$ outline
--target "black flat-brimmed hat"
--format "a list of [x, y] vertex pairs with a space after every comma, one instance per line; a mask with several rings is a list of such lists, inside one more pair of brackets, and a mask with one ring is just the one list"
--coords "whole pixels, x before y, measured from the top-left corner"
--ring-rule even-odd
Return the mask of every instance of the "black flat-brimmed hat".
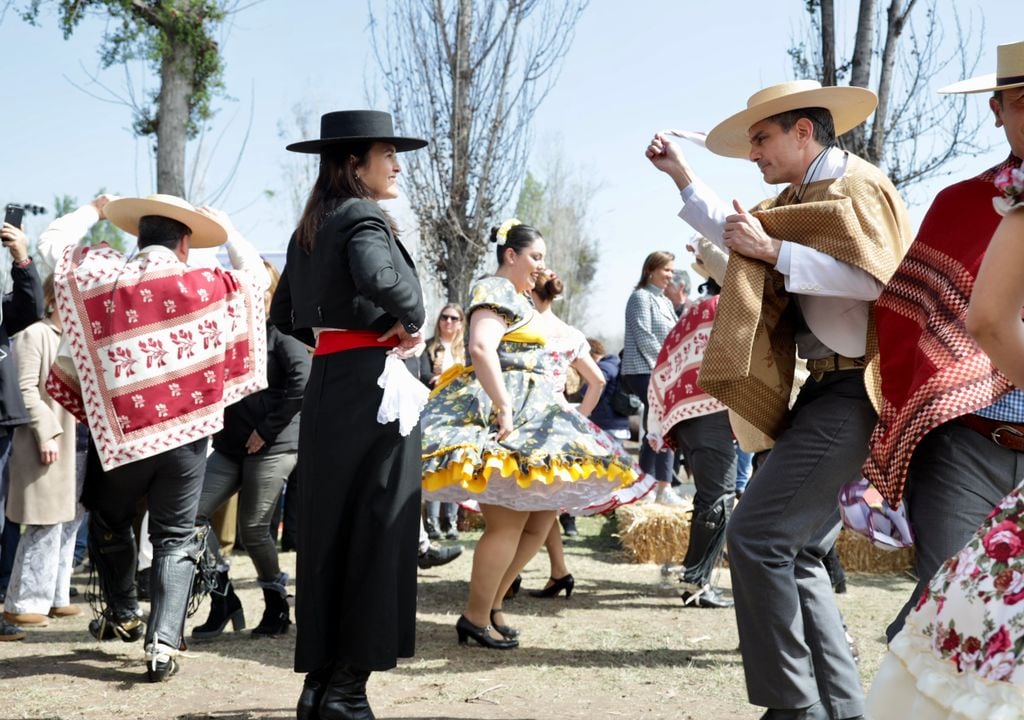
[[321, 116], [321, 138], [292, 143], [286, 146], [287, 151], [306, 153], [319, 153], [324, 148], [333, 145], [355, 142], [383, 142], [393, 144], [398, 152], [403, 152], [419, 149], [428, 145], [427, 140], [396, 136], [391, 115], [387, 112], [370, 110], [331, 111]]

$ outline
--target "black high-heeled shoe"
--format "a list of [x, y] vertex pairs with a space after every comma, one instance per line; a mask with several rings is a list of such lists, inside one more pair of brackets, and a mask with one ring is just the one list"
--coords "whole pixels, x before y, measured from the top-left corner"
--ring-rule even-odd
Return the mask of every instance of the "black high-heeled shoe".
[[575, 581], [571, 573], [561, 578], [549, 578], [552, 584], [541, 589], [537, 590], [530, 590], [529, 593], [532, 597], [545, 598], [551, 598], [556, 596], [564, 590], [566, 599], [569, 599], [574, 589]]
[[517, 575], [517, 576], [505, 594], [504, 600], [512, 600], [519, 593], [522, 583], [522, 575]]
[[495, 639], [489, 633], [490, 626], [480, 627], [473, 624], [463, 615], [457, 621], [456, 628], [460, 644], [467, 644], [470, 637], [484, 648], [505, 650], [518, 647], [518, 641], [514, 639]]
[[495, 620], [496, 613], [504, 612], [500, 609], [492, 609], [490, 613], [491, 627], [508, 640], [513, 640], [517, 639], [520, 633], [519, 630], [510, 626], [497, 623]]

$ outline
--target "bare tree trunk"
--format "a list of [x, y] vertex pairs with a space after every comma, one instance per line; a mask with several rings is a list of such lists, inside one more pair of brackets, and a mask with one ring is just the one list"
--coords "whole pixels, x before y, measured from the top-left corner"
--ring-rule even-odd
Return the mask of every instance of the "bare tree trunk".
[[157, 192], [185, 197], [185, 160], [190, 110], [189, 101], [192, 91], [192, 54], [186, 45], [172, 40], [171, 46], [161, 59], [161, 85], [158, 101], [157, 132]]
[[[868, 88], [870, 83], [871, 75], [877, 6], [877, 0], [861, 0], [860, 2], [853, 54], [850, 62], [851, 66], [850, 85]], [[866, 127], [863, 123], [844, 135], [841, 144], [855, 154], [863, 157], [866, 153]]]
[[405, 189], [419, 222], [421, 257], [440, 281], [448, 300], [462, 303], [483, 259], [490, 251], [490, 227], [500, 222], [526, 169], [531, 138], [530, 125], [534, 112], [557, 78], [557, 66], [570, 47], [574, 27], [588, 0], [512, 0], [481, 2], [470, 0], [390, 0], [385, 25], [371, 36], [399, 131], [432, 139], [429, 149], [408, 155]]
[[888, 120], [897, 46], [907, 18], [916, 0], [909, 0], [906, 10], [901, 9], [903, 0], [892, 0], [887, 12], [887, 25], [881, 60], [881, 67], [877, 93], [879, 101], [873, 120], [870, 140], [866, 146], [865, 159], [874, 164], [879, 164], [883, 158], [887, 132], [886, 125]]
[[835, 33], [835, 21], [833, 0], [820, 0], [822, 57], [822, 86], [835, 86], [837, 81], [836, 72]]
[[877, 10], [877, 0], [861, 0], [859, 5], [857, 28], [851, 65], [850, 85], [867, 88], [869, 85], [872, 66], [872, 53], [875, 30], [875, 18]]

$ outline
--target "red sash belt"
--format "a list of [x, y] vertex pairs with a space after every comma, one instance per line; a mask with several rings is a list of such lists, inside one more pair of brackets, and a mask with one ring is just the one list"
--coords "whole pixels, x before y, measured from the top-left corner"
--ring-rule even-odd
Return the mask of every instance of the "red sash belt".
[[399, 340], [397, 336], [393, 336], [382, 342], [378, 342], [381, 332], [366, 330], [322, 330], [319, 334], [314, 353], [315, 357], [353, 349], [372, 347], [388, 348], [398, 346]]

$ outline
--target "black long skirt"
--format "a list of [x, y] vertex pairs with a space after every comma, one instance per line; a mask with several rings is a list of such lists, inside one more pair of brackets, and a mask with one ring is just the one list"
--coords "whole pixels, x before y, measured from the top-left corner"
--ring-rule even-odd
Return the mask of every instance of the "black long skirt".
[[376, 384], [384, 366], [385, 350], [369, 347], [314, 357], [302, 407], [298, 461], [300, 510], [296, 570], [296, 619], [297, 631], [295, 671], [309, 672], [334, 662], [374, 671], [393, 669], [399, 657], [410, 657], [414, 654], [417, 568], [421, 480], [420, 433], [418, 427], [405, 438], [399, 434], [397, 421], [384, 426], [375, 419], [383, 391]]

